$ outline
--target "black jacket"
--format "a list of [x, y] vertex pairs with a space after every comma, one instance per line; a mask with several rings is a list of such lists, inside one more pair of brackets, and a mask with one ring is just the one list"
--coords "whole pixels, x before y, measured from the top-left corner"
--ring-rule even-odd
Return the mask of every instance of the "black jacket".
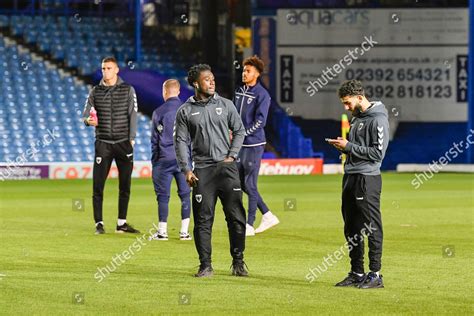
[[90, 115], [91, 106], [97, 111], [98, 123], [96, 130], [96, 139], [110, 143], [116, 143], [127, 140], [134, 140], [136, 136], [137, 124], [137, 98], [133, 87], [127, 84], [119, 77], [117, 83], [113, 86], [106, 86], [102, 80], [99, 85], [93, 87], [89, 94], [84, 110], [83, 115], [84, 122], [87, 126], [87, 119]]

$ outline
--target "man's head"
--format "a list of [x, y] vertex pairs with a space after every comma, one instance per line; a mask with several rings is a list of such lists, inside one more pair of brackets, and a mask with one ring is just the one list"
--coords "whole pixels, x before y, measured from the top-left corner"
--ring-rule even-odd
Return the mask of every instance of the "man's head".
[[244, 84], [252, 86], [256, 84], [257, 80], [261, 74], [264, 70], [264, 64], [262, 60], [256, 55], [254, 55], [254, 56], [246, 58], [243, 62], [244, 68], [243, 67], [242, 77], [242, 81]]
[[178, 80], [174, 79], [167, 79], [163, 84], [162, 90], [162, 94], [163, 98], [165, 101], [172, 97], [177, 97], [180, 93], [180, 84]]
[[106, 82], [114, 81], [117, 77], [119, 70], [118, 66], [117, 61], [114, 57], [107, 57], [102, 60], [102, 66], [101, 66], [103, 78]]
[[189, 70], [187, 79], [189, 84], [194, 88], [196, 93], [202, 94], [207, 97], [212, 96], [215, 92], [215, 83], [214, 76], [209, 65], [205, 64], [199, 64], [192, 66]]
[[357, 80], [350, 80], [343, 83], [338, 90], [338, 94], [340, 99], [346, 110], [353, 112], [357, 110], [362, 111], [363, 109], [363, 104], [368, 102], [365, 96], [365, 92], [361, 82]]

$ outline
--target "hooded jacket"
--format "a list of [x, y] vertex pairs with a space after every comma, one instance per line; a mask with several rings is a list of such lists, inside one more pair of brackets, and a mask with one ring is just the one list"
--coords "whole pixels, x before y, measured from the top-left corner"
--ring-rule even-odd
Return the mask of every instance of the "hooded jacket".
[[389, 126], [387, 110], [382, 102], [374, 100], [366, 111], [354, 113], [350, 123], [350, 128], [348, 138], [348, 142], [343, 152], [347, 154], [347, 158], [344, 167], [345, 173], [350, 174], [379, 175], [381, 164], [387, 149], [389, 141]]

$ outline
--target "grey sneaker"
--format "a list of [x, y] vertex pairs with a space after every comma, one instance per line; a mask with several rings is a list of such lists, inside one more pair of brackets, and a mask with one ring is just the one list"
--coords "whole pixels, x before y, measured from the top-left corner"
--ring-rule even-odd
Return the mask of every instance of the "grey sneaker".
[[201, 264], [198, 271], [194, 276], [199, 278], [202, 277], [212, 277], [213, 275], [213, 269], [211, 265], [209, 265]]
[[247, 277], [248, 275], [248, 268], [244, 261], [242, 260], [237, 260], [232, 262], [232, 275], [242, 277]]

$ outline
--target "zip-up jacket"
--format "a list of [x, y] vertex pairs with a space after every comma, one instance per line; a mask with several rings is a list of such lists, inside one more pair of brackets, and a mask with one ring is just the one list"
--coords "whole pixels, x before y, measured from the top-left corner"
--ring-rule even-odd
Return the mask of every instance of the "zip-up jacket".
[[173, 142], [173, 133], [174, 123], [177, 111], [182, 103], [179, 97], [172, 97], [156, 109], [154, 111], [152, 115], [151, 147], [152, 159], [152, 163], [154, 164], [161, 160], [169, 161], [170, 160], [176, 160], [176, 155]]
[[112, 86], [106, 86], [103, 80], [91, 90], [87, 99], [83, 113], [83, 121], [87, 125], [87, 119], [90, 115], [91, 106], [97, 111], [98, 125], [95, 130], [96, 139], [108, 143], [116, 143], [128, 140], [134, 140], [136, 136], [137, 126], [137, 100], [134, 88], [131, 85], [127, 84], [119, 77], [116, 84]]
[[[192, 158], [195, 168], [203, 168], [211, 166], [218, 162], [222, 161], [227, 157], [232, 157], [236, 159], [243, 143], [245, 131], [242, 122], [234, 104], [228, 99], [221, 97], [216, 93], [206, 100], [198, 101], [192, 96], [179, 108], [176, 116], [175, 125], [174, 142], [177, 160], [182, 172], [186, 172], [191, 170], [189, 163], [189, 148], [188, 141], [191, 140], [192, 154]], [[232, 141], [230, 137], [229, 129], [232, 133]]]
[[233, 100], [241, 117], [245, 130], [245, 137], [243, 147], [252, 147], [266, 144], [266, 140], [264, 128], [266, 124], [269, 108], [270, 108], [271, 100], [270, 96], [266, 89], [258, 81], [255, 86], [249, 87], [244, 85], [235, 91]]
[[348, 142], [343, 152], [347, 154], [347, 158], [344, 167], [345, 173], [352, 174], [377, 175], [380, 174], [380, 167], [388, 146], [389, 140], [389, 124], [387, 111], [383, 103], [379, 101], [373, 101], [367, 111], [355, 113], [351, 120], [348, 138]]

